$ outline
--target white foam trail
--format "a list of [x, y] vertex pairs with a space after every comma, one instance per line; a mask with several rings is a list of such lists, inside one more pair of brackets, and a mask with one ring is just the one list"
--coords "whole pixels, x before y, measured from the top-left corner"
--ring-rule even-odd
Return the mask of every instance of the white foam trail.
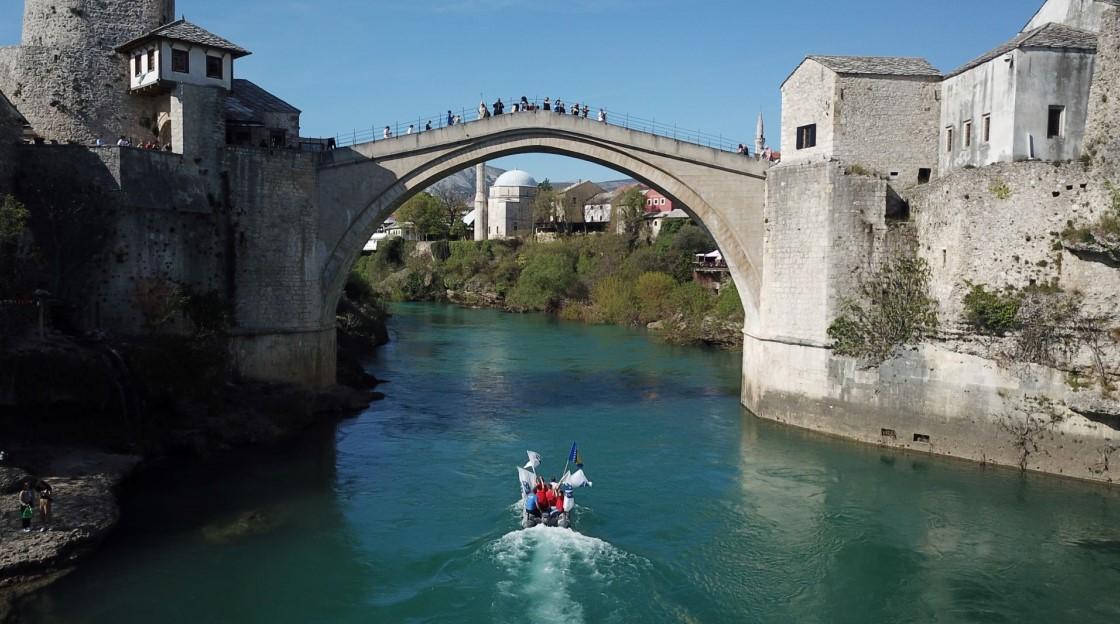
[[534, 528], [510, 532], [489, 546], [490, 557], [509, 575], [497, 584], [501, 599], [495, 603], [509, 606], [509, 613], [496, 614], [501, 620], [503, 615], [527, 617], [533, 622], [577, 624], [584, 621], [583, 593], [601, 594], [601, 585], [617, 576], [642, 565], [642, 559], [621, 551], [604, 541], [562, 528], [538, 526]]

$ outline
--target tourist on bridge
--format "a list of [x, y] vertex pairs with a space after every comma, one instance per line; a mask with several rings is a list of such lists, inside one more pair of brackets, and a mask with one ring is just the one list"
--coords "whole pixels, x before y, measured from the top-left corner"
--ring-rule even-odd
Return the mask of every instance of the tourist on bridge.
[[462, 123], [462, 117], [459, 115], [455, 115], [453, 119], [453, 125], [456, 125]]
[[578, 102], [572, 105], [571, 114], [573, 116], [578, 116], [580, 113], [580, 106]]
[[608, 122], [607, 121], [607, 114], [605, 110], [605, 109], [600, 108], [599, 112], [598, 113], [598, 121], [604, 123]]
[[429, 132], [432, 128], [432, 124], [431, 120], [428, 120], [425, 125], [424, 130]]
[[585, 103], [582, 107], [581, 115], [582, 113], [582, 118], [587, 119], [589, 114], [589, 108]]
[[512, 108], [511, 111], [512, 113], [516, 113], [520, 112], [520, 105], [517, 101], [512, 104]]
[[480, 120], [490, 118], [491, 114], [484, 101], [480, 101], [480, 104], [478, 110], [478, 116]]
[[450, 109], [447, 112], [447, 126], [451, 126], [454, 125], [455, 121], [455, 117]]
[[504, 104], [500, 98], [492, 105], [493, 111], [493, 115], [497, 116], [504, 114]]
[[551, 105], [549, 97], [545, 97], [543, 103], [543, 111], [548, 112], [552, 111], [551, 110]]
[[413, 134], [414, 130], [414, 125], [410, 123], [406, 131], [406, 135], [410, 135]]
[[522, 95], [520, 102], [520, 111], [526, 111], [530, 110], [528, 101], [526, 97]]
[[565, 106], [561, 99], [558, 98], [556, 101], [555, 112], [561, 115], [565, 113]]
[[746, 149], [744, 145], [743, 144], [739, 144], [737, 149], [737, 153], [741, 155], [745, 155], [746, 153]]
[[383, 138], [386, 139], [392, 138], [392, 131], [391, 131], [389, 126], [385, 126], [383, 130]]

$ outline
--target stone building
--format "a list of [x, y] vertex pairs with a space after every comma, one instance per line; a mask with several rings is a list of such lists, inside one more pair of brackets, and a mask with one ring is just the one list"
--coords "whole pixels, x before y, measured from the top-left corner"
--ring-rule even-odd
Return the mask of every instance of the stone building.
[[939, 167], [941, 175], [966, 166], [982, 166], [998, 162], [1029, 160], [1069, 161], [1078, 158], [1081, 151], [1097, 45], [1096, 34], [1057, 23], [1048, 23], [1023, 33], [947, 75], [942, 87]]
[[585, 231], [585, 206], [588, 200], [604, 191], [601, 186], [589, 181], [582, 181], [566, 186], [557, 193], [553, 207], [554, 214], [548, 223], [537, 224], [545, 229], [557, 229], [561, 227], [575, 228], [581, 231]]
[[233, 145], [279, 148], [298, 146], [299, 142], [300, 120], [301, 111], [283, 100], [250, 81], [245, 79], [233, 79], [231, 92], [225, 100], [226, 136], [226, 144]]
[[16, 168], [16, 147], [20, 140], [22, 132], [22, 118], [3, 93], [0, 93], [0, 196], [10, 192], [12, 178]]
[[584, 204], [584, 227], [590, 232], [605, 232], [610, 230], [610, 225], [614, 217], [614, 203], [624, 190], [620, 189], [612, 192], [601, 192], [590, 198]]
[[486, 223], [488, 228], [488, 239], [495, 239], [532, 236], [534, 232], [533, 202], [538, 190], [538, 183], [529, 173], [519, 170], [513, 170], [502, 173], [491, 187], [488, 202]]
[[91, 143], [98, 139], [124, 135], [152, 141], [156, 136], [158, 111], [155, 101], [130, 96], [128, 61], [115, 52], [116, 46], [170, 22], [175, 10], [174, 0], [127, 1], [123, 0], [25, 0], [21, 46], [0, 48], [0, 88], [26, 118], [36, 133], [47, 141]]
[[902, 187], [930, 181], [937, 163], [937, 130], [940, 111], [937, 101], [940, 72], [921, 58], [808, 56], [782, 84], [782, 128], [783, 164], [835, 160], [879, 174]]

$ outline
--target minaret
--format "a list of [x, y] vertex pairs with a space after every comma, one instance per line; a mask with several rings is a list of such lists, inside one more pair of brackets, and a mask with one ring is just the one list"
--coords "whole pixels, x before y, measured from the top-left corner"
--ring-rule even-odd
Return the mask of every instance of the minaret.
[[488, 204], [485, 171], [485, 163], [479, 163], [475, 169], [476, 184], [475, 207], [475, 241], [481, 241], [488, 240]]
[[764, 130], [764, 122], [763, 113], [760, 111], [757, 122], [755, 145], [755, 156], [759, 158], [766, 147], [766, 142]]

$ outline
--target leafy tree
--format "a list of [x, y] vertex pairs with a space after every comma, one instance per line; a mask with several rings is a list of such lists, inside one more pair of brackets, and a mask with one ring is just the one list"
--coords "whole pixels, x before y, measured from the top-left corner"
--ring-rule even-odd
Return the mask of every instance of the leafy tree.
[[646, 323], [666, 318], [671, 308], [672, 303], [671, 298], [678, 284], [670, 275], [658, 272], [646, 272], [639, 277], [634, 287], [641, 322]]
[[523, 309], [540, 310], [552, 310], [557, 308], [568, 293], [578, 282], [573, 258], [563, 250], [544, 245], [537, 245], [530, 249], [525, 260], [525, 265], [509, 297], [510, 303]]
[[426, 240], [437, 240], [447, 238], [450, 233], [450, 224], [445, 206], [435, 197], [428, 193], [420, 193], [407, 201], [396, 213], [398, 220], [410, 222], [414, 225], [418, 234]]
[[468, 198], [460, 192], [450, 187], [441, 187], [437, 186], [432, 191], [433, 196], [438, 200], [443, 207], [448, 228], [449, 237], [454, 240], [460, 240], [466, 238], [468, 231], [467, 227], [462, 218], [469, 208]]
[[532, 203], [532, 211], [534, 223], [538, 225], [544, 225], [553, 224], [558, 232], [563, 226], [562, 211], [558, 211], [556, 207], [558, 200], [558, 192], [554, 190], [549, 180], [547, 179], [538, 185], [537, 193]]
[[616, 200], [617, 216], [623, 224], [624, 231], [632, 245], [636, 242], [644, 217], [646, 200], [640, 189], [635, 186], [627, 190]]
[[625, 281], [617, 277], [608, 277], [597, 283], [592, 292], [592, 301], [599, 319], [604, 322], [621, 325], [631, 325], [639, 319], [638, 309], [634, 295], [634, 288], [631, 282]]

